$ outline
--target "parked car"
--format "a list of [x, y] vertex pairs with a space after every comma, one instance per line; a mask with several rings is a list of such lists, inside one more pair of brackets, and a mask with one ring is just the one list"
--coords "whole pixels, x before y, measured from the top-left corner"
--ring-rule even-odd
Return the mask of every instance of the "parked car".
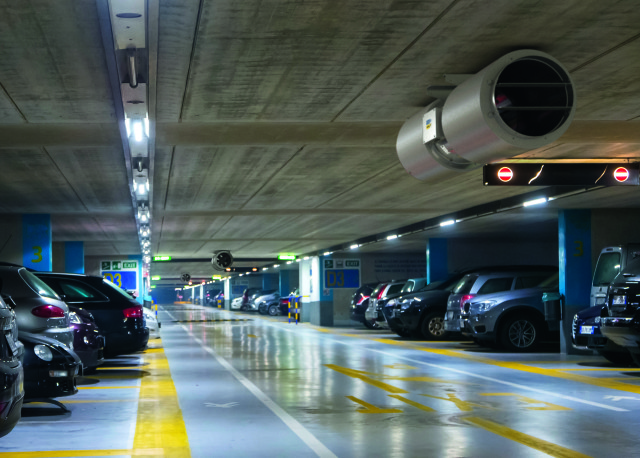
[[603, 305], [590, 307], [575, 314], [572, 323], [572, 346], [579, 350], [587, 350], [596, 351], [606, 359], [616, 364], [628, 365], [633, 362], [631, 355], [625, 348], [618, 345], [602, 335], [600, 327]]
[[458, 282], [465, 274], [459, 273], [451, 276], [446, 280], [433, 282], [416, 291], [408, 292], [389, 300], [383, 309], [383, 313], [390, 328], [399, 335], [403, 337], [418, 335], [428, 340], [445, 338], [447, 333], [444, 329], [444, 316], [446, 312], [447, 300], [451, 292]]
[[259, 295], [262, 290], [259, 288], [247, 288], [243, 293], [242, 297], [242, 301], [241, 305], [240, 310], [244, 311], [251, 310], [257, 310], [257, 306], [255, 309], [252, 309], [252, 301]]
[[44, 336], [23, 331], [19, 331], [19, 338], [25, 347], [23, 364], [24, 368], [24, 379], [25, 401], [46, 398], [53, 398], [73, 395], [78, 392], [76, 385], [76, 377], [81, 374], [82, 364], [78, 355], [72, 350], [58, 341]]
[[351, 303], [350, 320], [365, 324], [365, 312], [369, 305], [370, 297], [377, 284], [367, 284], [363, 285], [354, 292]]
[[[477, 295], [466, 301], [461, 315], [463, 324], [462, 331], [464, 335], [468, 336], [481, 343], [496, 344], [510, 351], [530, 351], [536, 349], [542, 341], [549, 337], [554, 333], [559, 337], [559, 320], [546, 321], [542, 299], [545, 292], [557, 292], [559, 288], [559, 276], [557, 272], [552, 274], [532, 271], [531, 273], [522, 272], [516, 276], [510, 290], [481, 294], [482, 288], [478, 291]], [[493, 284], [496, 289], [502, 289], [497, 279]], [[490, 279], [483, 287], [492, 288]]]
[[640, 256], [640, 243], [630, 243], [622, 245], [606, 247], [602, 249], [597, 260], [592, 281], [590, 300], [590, 306], [604, 305], [609, 285], [620, 271], [632, 261]]
[[71, 326], [74, 330], [74, 351], [80, 358], [82, 362], [84, 370], [93, 370], [104, 362], [104, 336], [101, 334], [93, 316], [90, 312], [79, 307], [69, 306], [69, 313]]
[[464, 320], [461, 313], [468, 313], [470, 302], [477, 295], [491, 294], [518, 289], [523, 289], [523, 286], [534, 286], [542, 282], [552, 274], [557, 272], [559, 268], [552, 266], [497, 266], [481, 268], [467, 273], [458, 283], [449, 297], [447, 305], [447, 313], [445, 317], [445, 331], [460, 332], [464, 329]]
[[230, 308], [232, 310], [239, 310], [242, 308], [244, 296], [240, 296], [236, 298], [235, 298], [231, 301]]
[[218, 299], [224, 299], [224, 293], [222, 289], [211, 289], [205, 292], [204, 305], [212, 306], [217, 307]]
[[0, 388], [0, 437], [4, 436], [11, 432], [21, 417], [21, 412], [24, 396], [24, 374], [21, 360], [24, 354], [24, 346], [18, 339], [18, 329], [14, 311], [0, 298], [0, 327], [3, 331], [4, 338], [0, 339], [0, 376], [3, 382]]
[[54, 290], [60, 297], [71, 305], [81, 307], [92, 313], [98, 326], [105, 338], [105, 356], [109, 357], [141, 350], [146, 347], [149, 337], [149, 329], [146, 327], [142, 305], [133, 299], [123, 290], [108, 280], [101, 277], [76, 274], [37, 272], [37, 276]]
[[160, 338], [160, 334], [159, 329], [161, 328], [161, 324], [158, 320], [155, 311], [154, 311], [147, 307], [143, 307], [143, 311], [146, 325], [149, 330], [149, 338], [152, 339]]
[[[281, 313], [281, 298], [279, 291], [274, 290], [270, 291], [265, 291], [265, 294], [257, 298], [255, 302], [258, 304], [258, 310], [260, 314], [275, 316]], [[286, 299], [288, 305], [288, 296]]]
[[604, 336], [628, 351], [636, 364], [640, 364], [640, 257], [627, 265], [614, 279], [608, 289], [606, 303], [601, 320], [601, 331]]
[[20, 331], [38, 334], [52, 338], [73, 349], [74, 330], [70, 326], [68, 305], [64, 303], [56, 292], [32, 273], [23, 267], [11, 266], [0, 266], [0, 290], [2, 294], [11, 298], [8, 305], [15, 310], [18, 327]]
[[402, 289], [406, 282], [406, 280], [385, 282], [379, 284], [373, 292], [369, 300], [369, 305], [365, 313], [365, 326], [370, 329], [375, 329], [388, 326], [382, 312], [380, 301], [386, 301], [387, 298], [397, 295]]

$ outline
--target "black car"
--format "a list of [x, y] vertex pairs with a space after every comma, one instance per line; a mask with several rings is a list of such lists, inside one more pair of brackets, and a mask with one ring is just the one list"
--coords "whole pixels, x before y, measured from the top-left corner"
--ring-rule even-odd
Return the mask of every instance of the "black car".
[[92, 370], [104, 362], [104, 337], [102, 336], [93, 316], [90, 312], [79, 307], [69, 306], [69, 311], [71, 326], [74, 330], [74, 350], [82, 361], [84, 370]]
[[4, 436], [12, 430], [21, 417], [21, 412], [24, 396], [24, 375], [21, 360], [23, 356], [24, 348], [18, 339], [18, 331], [14, 312], [6, 304], [0, 297], [0, 329], [2, 329], [2, 337], [0, 337], [0, 375], [2, 382], [0, 389], [0, 437]]
[[383, 308], [383, 313], [390, 328], [399, 335], [404, 337], [419, 335], [426, 339], [444, 338], [447, 334], [444, 328], [444, 316], [446, 312], [447, 300], [458, 281], [463, 277], [464, 273], [454, 274], [444, 281], [433, 281], [420, 290], [403, 294], [389, 300]]
[[70, 305], [83, 308], [91, 313], [105, 340], [104, 347], [104, 356], [109, 357], [139, 351], [146, 347], [149, 337], [149, 329], [146, 327], [142, 305], [136, 301], [123, 290], [111, 282], [101, 277], [76, 274], [54, 273], [43, 273], [39, 272], [35, 274], [59, 294], [61, 298]]
[[351, 304], [350, 319], [357, 322], [362, 323], [366, 326], [371, 324], [365, 319], [365, 313], [369, 305], [370, 297], [378, 283], [366, 284], [357, 289], [355, 293], [353, 294]]
[[614, 279], [608, 289], [605, 306], [601, 320], [601, 331], [604, 336], [629, 351], [635, 363], [640, 365], [640, 257], [627, 265]]
[[601, 317], [603, 306], [600, 305], [582, 310], [575, 315], [572, 324], [572, 346], [579, 350], [589, 350], [596, 351], [608, 360], [616, 364], [628, 365], [632, 363], [632, 358], [630, 354], [625, 348], [620, 346], [603, 336], [601, 332]]
[[19, 338], [25, 347], [23, 363], [24, 369], [25, 401], [40, 399], [53, 398], [73, 395], [78, 392], [76, 385], [76, 377], [81, 374], [82, 364], [80, 359], [75, 352], [56, 340], [36, 334], [20, 331]]

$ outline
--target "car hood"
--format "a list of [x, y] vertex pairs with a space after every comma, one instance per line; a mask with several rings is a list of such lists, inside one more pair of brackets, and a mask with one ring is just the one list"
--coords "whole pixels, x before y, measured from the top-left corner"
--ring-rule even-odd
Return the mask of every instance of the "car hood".
[[586, 309], [582, 310], [577, 313], [578, 317], [582, 320], [586, 320], [592, 318], [594, 318], [601, 315], [601, 312], [603, 307], [601, 306], [593, 306], [595, 307], [590, 307]]

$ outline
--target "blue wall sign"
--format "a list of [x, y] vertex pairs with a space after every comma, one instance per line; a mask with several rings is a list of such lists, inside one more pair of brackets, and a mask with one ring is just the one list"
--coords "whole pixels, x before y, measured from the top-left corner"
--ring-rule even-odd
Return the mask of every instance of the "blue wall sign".
[[50, 215], [46, 214], [27, 214], [22, 216], [23, 248], [23, 264], [25, 267], [40, 271], [52, 271], [52, 237]]
[[359, 281], [360, 273], [359, 269], [331, 269], [331, 270], [324, 270], [325, 288], [359, 288]]

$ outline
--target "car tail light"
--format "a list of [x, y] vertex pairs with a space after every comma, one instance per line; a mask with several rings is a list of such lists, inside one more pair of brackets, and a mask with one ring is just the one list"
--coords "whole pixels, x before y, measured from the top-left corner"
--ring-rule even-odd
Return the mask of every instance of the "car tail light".
[[357, 301], [357, 305], [361, 305], [363, 301], [364, 302], [367, 298], [368, 300], [370, 296], [361, 295], [360, 299]]
[[31, 311], [32, 314], [38, 317], [45, 318], [65, 318], [65, 312], [62, 308], [52, 305], [43, 305], [33, 308]]
[[124, 313], [125, 318], [140, 318], [144, 315], [143, 314], [142, 306], [134, 306], [136, 307], [127, 308], [123, 310], [123, 315]]
[[462, 312], [464, 309], [464, 304], [469, 301], [474, 297], [474, 295], [468, 294], [467, 295], [463, 295], [461, 299], [460, 300], [460, 308]]

